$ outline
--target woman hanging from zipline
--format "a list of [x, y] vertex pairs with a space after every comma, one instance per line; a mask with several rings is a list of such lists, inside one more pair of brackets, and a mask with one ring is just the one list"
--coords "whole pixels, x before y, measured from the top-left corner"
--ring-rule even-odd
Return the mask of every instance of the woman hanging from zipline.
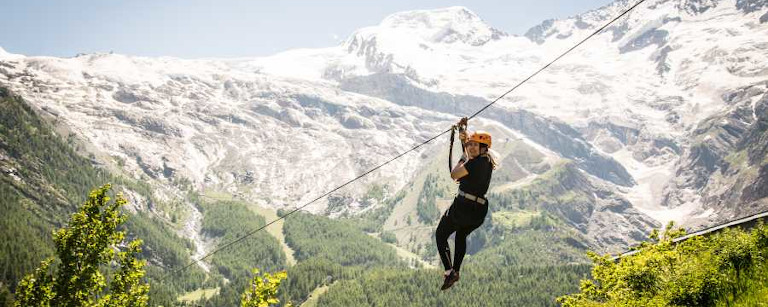
[[[450, 174], [452, 179], [459, 182], [459, 190], [451, 206], [442, 216], [436, 230], [436, 243], [442, 263], [445, 269], [444, 280], [441, 290], [449, 289], [459, 278], [459, 272], [466, 250], [466, 240], [468, 235], [483, 224], [486, 215], [488, 211], [488, 202], [485, 196], [489, 186], [493, 170], [497, 164], [494, 158], [489, 152], [492, 143], [490, 133], [477, 131], [467, 137], [466, 129], [467, 118], [462, 118], [457, 125], [460, 140], [464, 149], [464, 155], [452, 169]], [[451, 254], [447, 239], [455, 231], [455, 258], [451, 264]]]

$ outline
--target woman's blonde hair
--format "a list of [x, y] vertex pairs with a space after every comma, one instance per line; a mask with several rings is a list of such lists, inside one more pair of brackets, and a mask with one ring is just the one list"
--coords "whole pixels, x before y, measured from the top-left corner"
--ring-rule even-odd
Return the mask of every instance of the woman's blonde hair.
[[486, 146], [482, 146], [485, 144], [481, 144], [481, 145], [481, 149], [485, 149], [485, 152], [480, 154], [480, 156], [484, 156], [488, 158], [492, 165], [492, 169], [496, 170], [499, 166], [498, 158], [498, 154], [497, 153]]

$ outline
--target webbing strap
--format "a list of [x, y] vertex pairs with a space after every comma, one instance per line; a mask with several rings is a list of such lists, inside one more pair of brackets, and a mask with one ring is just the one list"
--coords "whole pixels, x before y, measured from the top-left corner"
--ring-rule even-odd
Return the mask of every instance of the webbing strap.
[[449, 167], [449, 174], [452, 170], [453, 166], [452, 162], [453, 144], [454, 144], [456, 127], [454, 125], [451, 130], [449, 146], [449, 155], [448, 159]]
[[[455, 137], [455, 133], [457, 129], [461, 132], [465, 131], [466, 127], [465, 121], [463, 125], [462, 123], [455, 125], [451, 128], [451, 132], [449, 146], [449, 155], [448, 159], [449, 167], [449, 174], [453, 169], [452, 158], [453, 148]], [[462, 152], [462, 153], [465, 151], [463, 142], [461, 142]]]

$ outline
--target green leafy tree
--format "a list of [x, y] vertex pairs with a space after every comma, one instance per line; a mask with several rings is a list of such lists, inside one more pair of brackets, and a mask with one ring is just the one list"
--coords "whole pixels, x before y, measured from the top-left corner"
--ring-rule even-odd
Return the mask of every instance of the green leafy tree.
[[602, 256], [592, 253], [588, 254], [593, 261], [592, 279], [582, 280], [580, 287], [581, 292], [561, 297], [557, 300], [565, 307], [580, 306], [715, 306], [724, 304], [730, 306], [742, 301], [746, 307], [768, 289], [768, 282], [764, 277], [768, 271], [765, 260], [768, 256], [768, 228], [761, 223], [749, 233], [739, 229], [726, 229], [706, 237], [697, 236], [675, 244], [674, 239], [686, 233], [681, 229], [674, 229], [671, 223], [662, 236], [655, 230], [651, 235], [652, 242], [646, 242], [640, 245], [636, 254], [622, 258], [618, 262], [614, 262], [609, 255]]
[[[241, 296], [241, 306], [244, 307], [269, 307], [267, 306], [278, 304], [277, 292], [281, 282], [288, 277], [285, 271], [278, 272], [273, 274], [265, 273], [263, 275], [259, 275], [259, 269], [252, 269], [254, 276], [248, 287]], [[292, 306], [288, 302], [285, 306]]]
[[[116, 253], [116, 249], [124, 243], [125, 233], [117, 229], [125, 222], [126, 218], [119, 210], [127, 201], [119, 194], [113, 203], [107, 194], [112, 186], [108, 184], [91, 192], [87, 200], [76, 213], [71, 216], [68, 226], [57, 231], [54, 235], [54, 240], [58, 262], [53, 257], [43, 261], [37, 270], [23, 279], [18, 285], [16, 306], [147, 306], [149, 285], [143, 282], [145, 261], [136, 259], [141, 250], [141, 240], [134, 240], [124, 246], [121, 251]], [[109, 284], [105, 275], [99, 268], [108, 267], [113, 271]]]

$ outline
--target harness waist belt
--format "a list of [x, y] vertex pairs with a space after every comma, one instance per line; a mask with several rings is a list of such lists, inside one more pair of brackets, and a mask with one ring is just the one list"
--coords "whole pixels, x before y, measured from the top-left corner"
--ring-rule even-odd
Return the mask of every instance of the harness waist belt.
[[458, 191], [458, 196], [460, 196], [472, 201], [476, 202], [483, 205], [487, 204], [485, 199], [465, 192], [461, 190]]

